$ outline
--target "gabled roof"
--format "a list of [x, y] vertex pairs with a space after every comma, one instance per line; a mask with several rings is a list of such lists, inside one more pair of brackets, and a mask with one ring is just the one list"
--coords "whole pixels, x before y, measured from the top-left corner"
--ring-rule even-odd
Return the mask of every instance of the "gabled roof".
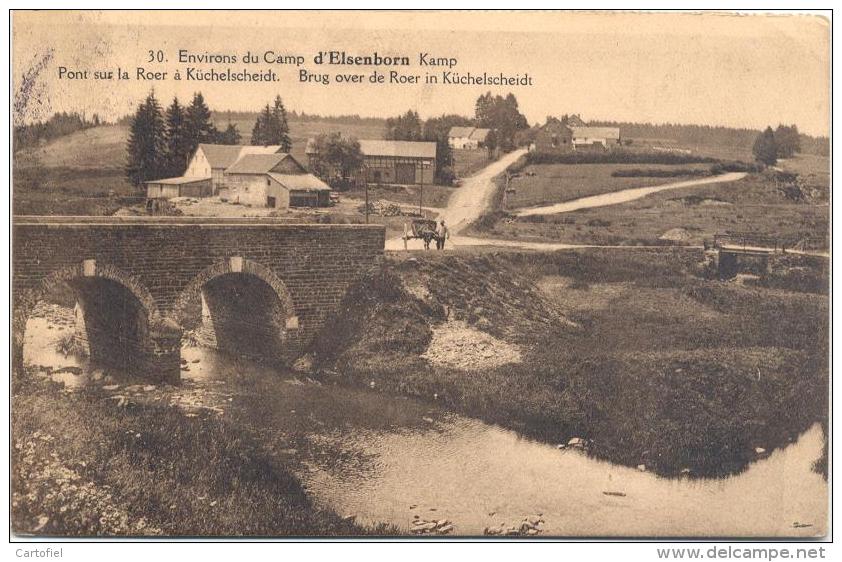
[[484, 142], [490, 132], [490, 129], [484, 128], [475, 128], [470, 135], [471, 140], [476, 140], [480, 142]]
[[178, 185], [209, 181], [210, 177], [188, 177], [184, 176], [182, 177], [176, 177], [145, 181], [144, 184], [155, 184]]
[[329, 191], [332, 189], [321, 180], [312, 174], [285, 174], [270, 172], [268, 175], [274, 180], [290, 191], [298, 190], [305, 191]]
[[618, 140], [620, 137], [620, 129], [615, 127], [570, 127], [574, 138], [600, 138]]
[[359, 140], [362, 153], [366, 156], [380, 156], [403, 157], [426, 158], [436, 158], [436, 142], [430, 142], [400, 141], [390, 140]]
[[451, 138], [468, 138], [476, 128], [468, 126], [455, 126], [450, 129], [448, 136]]
[[212, 169], [224, 169], [229, 167], [246, 154], [267, 154], [278, 153], [281, 149], [279, 145], [265, 146], [237, 145], [226, 145], [202, 143], [198, 145], [205, 155]]
[[450, 138], [468, 138], [472, 140], [476, 140], [480, 142], [484, 142], [490, 132], [490, 129], [484, 128], [479, 128], [467, 126], [455, 126], [450, 129], [448, 136]]
[[271, 154], [246, 154], [225, 170], [226, 174], [265, 174], [270, 172], [279, 164], [283, 161], [289, 158], [303, 171], [303, 167], [290, 155], [286, 153], [273, 153]]

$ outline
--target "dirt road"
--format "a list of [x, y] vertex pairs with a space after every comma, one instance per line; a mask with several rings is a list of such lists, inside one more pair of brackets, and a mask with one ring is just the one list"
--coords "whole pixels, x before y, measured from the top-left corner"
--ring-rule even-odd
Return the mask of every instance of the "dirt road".
[[[450, 198], [446, 208], [442, 210], [436, 218], [439, 220], [444, 219], [450, 230], [451, 238], [449, 245], [461, 245], [458, 235], [474, 221], [479, 218], [489, 206], [495, 190], [494, 178], [504, 172], [506, 168], [527, 152], [524, 148], [507, 154], [467, 179], [462, 186], [458, 188]], [[399, 237], [386, 240], [385, 250], [404, 250], [404, 241]], [[407, 245], [408, 249], [423, 249], [423, 243], [419, 240], [410, 240]]]
[[493, 179], [525, 153], [526, 149], [520, 149], [507, 154], [474, 175], [466, 179], [464, 183], [450, 198], [448, 205], [440, 217], [444, 219], [449, 227], [452, 235], [458, 234], [479, 218], [491, 203], [491, 198], [495, 190]]
[[[448, 205], [437, 218], [444, 218], [452, 236], [445, 247], [449, 249], [459, 246], [499, 246], [533, 250], [553, 250], [592, 247], [597, 246], [547, 242], [533, 242], [470, 237], [460, 235], [473, 221], [477, 220], [490, 205], [495, 186], [493, 179], [524, 154], [526, 150], [519, 150], [506, 155], [466, 180], [464, 184], [451, 197]], [[569, 212], [580, 209], [611, 205], [632, 201], [663, 190], [676, 189], [715, 183], [737, 181], [745, 177], [745, 173], [727, 173], [718, 176], [672, 183], [658, 186], [637, 188], [583, 198], [557, 204], [520, 210], [516, 214], [523, 216]], [[399, 237], [386, 240], [385, 250], [404, 250], [404, 241]], [[410, 240], [405, 248], [412, 250], [423, 250], [423, 243], [419, 240]], [[616, 246], [625, 249], [630, 248], [625, 246]]]
[[745, 173], [733, 172], [716, 176], [672, 183], [656, 186], [627, 189], [615, 192], [586, 197], [551, 205], [522, 209], [514, 212], [518, 216], [527, 216], [557, 214], [590, 208], [606, 206], [629, 202], [662, 191], [711, 184], [737, 181], [745, 177]]

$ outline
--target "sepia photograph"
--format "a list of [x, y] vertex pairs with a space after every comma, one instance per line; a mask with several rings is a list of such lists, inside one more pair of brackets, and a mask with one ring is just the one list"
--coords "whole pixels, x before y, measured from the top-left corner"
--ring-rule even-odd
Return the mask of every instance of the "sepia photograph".
[[10, 541], [88, 539], [285, 539], [515, 542], [563, 540], [831, 540], [831, 12], [650, 11], [10, 10]]

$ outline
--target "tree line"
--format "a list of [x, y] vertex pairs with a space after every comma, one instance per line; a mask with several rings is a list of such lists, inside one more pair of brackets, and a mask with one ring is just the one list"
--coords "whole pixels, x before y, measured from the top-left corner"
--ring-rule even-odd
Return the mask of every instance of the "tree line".
[[[132, 184], [139, 185], [146, 181], [183, 175], [193, 154], [201, 143], [237, 145], [243, 141], [236, 125], [230, 122], [225, 130], [220, 131], [214, 124], [211, 112], [201, 92], [194, 93], [191, 103], [184, 107], [176, 96], [167, 109], [163, 111], [153, 91], [139, 104], [129, 123], [128, 158], [126, 174]], [[286, 112], [281, 99], [278, 95], [271, 107], [268, 103], [258, 115], [252, 132], [251, 145], [280, 145], [285, 152], [291, 148]]]
[[[671, 123], [657, 124], [596, 120], [588, 122], [588, 126], [603, 126], [620, 127], [624, 137], [631, 138], [658, 138], [674, 140], [678, 143], [688, 145], [711, 145], [741, 147], [751, 147], [761, 131], [756, 129], [719, 126], [680, 124]], [[802, 152], [819, 155], [829, 155], [829, 139], [825, 137], [814, 137], [797, 132], [798, 142]]]
[[756, 160], [770, 166], [775, 165], [780, 158], [790, 158], [795, 154], [801, 152], [801, 136], [798, 131], [797, 126], [793, 124], [789, 126], [779, 124], [777, 128], [773, 130], [770, 125], [756, 137], [753, 146], [753, 153]]
[[29, 124], [15, 126], [13, 130], [13, 143], [14, 151], [29, 147], [37, 146], [52, 139], [78, 131], [104, 124], [95, 112], [89, 120], [84, 114], [73, 112], [61, 112], [55, 114], [45, 121], [40, 121]]

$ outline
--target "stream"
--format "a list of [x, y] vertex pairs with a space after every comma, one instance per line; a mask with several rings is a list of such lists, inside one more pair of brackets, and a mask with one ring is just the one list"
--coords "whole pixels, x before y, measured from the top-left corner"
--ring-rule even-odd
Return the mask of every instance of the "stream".
[[[299, 374], [278, 371], [242, 358], [233, 358], [208, 349], [191, 347], [182, 350], [184, 388], [194, 393], [207, 388], [224, 397], [223, 407], [209, 406], [220, 414], [259, 430], [271, 449], [297, 474], [316, 503], [365, 524], [389, 523], [409, 532], [421, 521], [447, 521], [453, 534], [472, 535], [516, 529], [526, 520], [535, 520], [534, 533], [546, 536], [816, 536], [825, 534], [828, 503], [828, 484], [811, 466], [822, 454], [823, 434], [817, 423], [795, 442], [752, 464], [743, 474], [721, 479], [662, 478], [647, 472], [590, 458], [582, 450], [564, 449], [529, 439], [515, 432], [438, 408], [434, 403], [380, 394], [373, 390], [323, 384]], [[74, 328], [68, 322], [51, 315], [28, 320], [23, 361], [69, 389], [92, 383], [88, 362], [55, 351], [55, 342]], [[182, 387], [165, 387], [154, 392], [183, 393]]]

